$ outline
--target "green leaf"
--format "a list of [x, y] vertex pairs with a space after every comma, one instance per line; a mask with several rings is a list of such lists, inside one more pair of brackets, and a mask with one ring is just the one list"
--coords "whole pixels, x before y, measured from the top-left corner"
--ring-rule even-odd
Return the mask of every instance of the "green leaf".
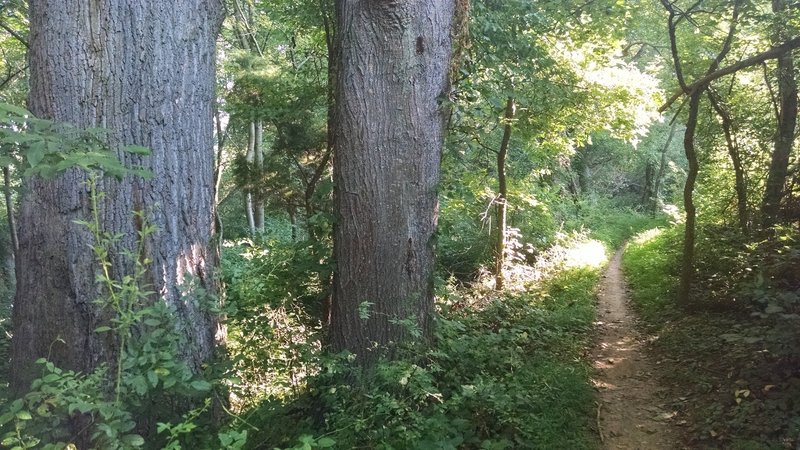
[[158, 375], [155, 371], [151, 370], [147, 372], [147, 377], [152, 387], [156, 387], [158, 383]]
[[7, 103], [0, 103], [0, 112], [4, 113], [7, 115], [11, 114], [16, 116], [23, 117], [34, 117], [30, 112], [23, 108], [18, 107]]
[[132, 379], [132, 386], [135, 392], [139, 395], [144, 395], [148, 389], [147, 382], [144, 376], [138, 375]]
[[334, 446], [336, 442], [336, 441], [331, 438], [327, 437], [323, 437], [318, 440], [317, 441], [317, 447], [324, 448], [329, 448]]
[[15, 415], [16, 418], [20, 420], [32, 420], [32, 417], [29, 411], [25, 410], [20, 410], [22, 411], [18, 411]]
[[107, 332], [112, 330], [112, 328], [108, 326], [99, 326], [101, 327], [97, 327], [94, 331], [97, 333], [100, 333]]
[[151, 153], [150, 149], [146, 147], [137, 145], [129, 145], [124, 147], [123, 148], [123, 152], [124, 151], [131, 154], [142, 155], [150, 155]]
[[44, 383], [51, 383], [57, 381], [61, 379], [60, 375], [54, 373], [50, 373], [41, 378]]
[[30, 145], [26, 152], [26, 158], [28, 162], [31, 167], [35, 167], [39, 165], [44, 158], [46, 147], [45, 141], [40, 141], [34, 143]]
[[13, 402], [12, 403], [10, 407], [10, 412], [15, 413], [21, 410], [23, 406], [23, 401], [22, 399], [18, 399]]
[[14, 418], [14, 414], [10, 412], [7, 412], [7, 413], [0, 415], [0, 426], [1, 426], [9, 422]]
[[196, 390], [199, 391], [208, 391], [211, 389], [212, 385], [208, 382], [204, 380], [195, 380], [190, 383], [191, 387]]
[[142, 447], [145, 443], [144, 439], [140, 435], [136, 434], [130, 434], [122, 437], [122, 442], [127, 444], [133, 447]]

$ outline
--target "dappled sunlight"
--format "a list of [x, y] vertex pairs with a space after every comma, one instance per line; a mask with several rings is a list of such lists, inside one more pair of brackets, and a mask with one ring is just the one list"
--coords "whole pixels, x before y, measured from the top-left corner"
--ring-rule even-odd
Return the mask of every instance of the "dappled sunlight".
[[605, 245], [600, 241], [592, 239], [588, 239], [580, 235], [575, 236], [564, 236], [560, 239], [561, 243], [555, 245], [549, 249], [537, 260], [536, 267], [541, 274], [546, 274], [555, 271], [566, 269], [592, 268], [596, 269], [602, 267], [608, 261], [608, 257]]
[[636, 235], [632, 240], [635, 244], [643, 244], [650, 241], [654, 239], [662, 234], [664, 230], [661, 228], [654, 228], [642, 232]]
[[564, 260], [564, 268], [598, 268], [603, 266], [608, 260], [605, 247], [600, 241], [594, 240], [587, 240], [589, 241], [579, 242], [572, 247], [566, 249], [566, 254]]

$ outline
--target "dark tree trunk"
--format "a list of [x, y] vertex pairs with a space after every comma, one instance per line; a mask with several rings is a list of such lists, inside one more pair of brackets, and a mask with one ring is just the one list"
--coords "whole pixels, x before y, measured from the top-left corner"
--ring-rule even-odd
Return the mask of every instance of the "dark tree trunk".
[[[181, 0], [166, 5], [160, 0], [121, 0], [113, 2], [89, 2], [82, 0], [31, 0], [30, 110], [38, 116], [83, 127], [103, 127], [110, 130], [110, 145], [137, 144], [151, 148], [150, 156], [120, 155], [127, 165], [140, 165], [153, 172], [150, 180], [130, 176], [121, 181], [103, 179], [98, 188], [106, 193], [99, 206], [100, 223], [109, 232], [123, 235], [121, 242], [109, 251], [114, 279], [131, 274], [133, 262], [120, 253], [136, 247], [138, 224], [131, 212], [142, 211], [157, 229], [143, 246], [150, 262], [147, 277], [157, 295], [175, 309], [178, 329], [186, 340], [180, 354], [196, 372], [211, 357], [216, 337], [221, 337], [216, 320], [194, 300], [181, 293], [179, 286], [192, 279], [213, 293], [217, 254], [210, 250], [213, 226], [213, 124], [215, 40], [222, 17], [222, 2], [215, 0]], [[17, 263], [18, 288], [13, 311], [14, 336], [12, 344], [13, 386], [25, 390], [34, 372], [33, 362], [42, 356], [65, 368], [87, 371], [114, 358], [117, 351], [109, 333], [94, 333], [96, 327], [107, 324], [108, 313], [93, 302], [102, 295], [94, 280], [99, 270], [89, 245], [94, 241], [90, 233], [74, 220], [88, 220], [91, 214], [85, 174], [75, 169], [55, 179], [25, 179], [19, 213], [19, 257]]]
[[644, 209], [654, 197], [654, 184], [655, 170], [653, 162], [649, 157], [645, 169], [645, 180], [640, 201], [640, 203]]
[[507, 233], [507, 193], [506, 159], [512, 131], [512, 122], [514, 118], [516, 107], [514, 98], [508, 97], [504, 115], [505, 121], [504, 132], [499, 150], [497, 154], [498, 186], [499, 191], [496, 202], [497, 226], [497, 235], [495, 245], [495, 290], [502, 290], [504, 287], [504, 270], [506, 255]]
[[677, 295], [678, 303], [685, 306], [690, 303], [690, 293], [694, 277], [694, 259], [696, 235], [696, 208], [693, 198], [693, 193], [699, 170], [698, 158], [695, 146], [695, 137], [698, 119], [700, 101], [704, 91], [699, 90], [690, 96], [688, 116], [684, 138], [684, 150], [688, 163], [688, 170], [683, 195], [686, 218], [685, 225], [679, 289]]
[[[690, 294], [694, 276], [694, 260], [696, 233], [696, 207], [693, 200], [693, 193], [699, 170], [698, 156], [695, 146], [695, 140], [699, 111], [700, 101], [711, 80], [699, 84], [695, 83], [693, 89], [686, 83], [682, 69], [681, 60], [678, 49], [676, 31], [678, 14], [673, 4], [668, 0], [661, 0], [662, 4], [669, 13], [668, 28], [671, 52], [677, 80], [683, 91], [689, 94], [689, 109], [686, 128], [684, 136], [684, 149], [688, 162], [688, 172], [683, 194], [686, 217], [683, 248], [680, 283], [677, 295], [677, 303], [685, 307], [690, 305]], [[733, 6], [732, 17], [729, 29], [720, 51], [710, 65], [703, 80], [708, 79], [710, 75], [716, 72], [721, 62], [729, 52], [736, 29], [741, 1], [735, 0]]]
[[[448, 95], [448, 71], [451, 49], [450, 27], [454, 11], [454, 0], [365, 1], [337, 0], [336, 19], [338, 64], [335, 135], [336, 151], [334, 168], [336, 216], [334, 238], [334, 252], [337, 268], [331, 317], [331, 346], [336, 351], [346, 350], [358, 355], [358, 364], [367, 368], [382, 354], [392, 357], [397, 344], [414, 340], [413, 335], [419, 332], [422, 340], [430, 336], [433, 299], [433, 237], [437, 220], [437, 187], [444, 132], [444, 115], [439, 101]], [[397, 323], [404, 320], [410, 327]]]
[[[766, 229], [779, 222], [781, 203], [785, 193], [785, 186], [789, 162], [793, 144], [797, 119], [798, 99], [797, 83], [795, 78], [792, 52], [788, 52], [777, 58], [777, 73], [778, 93], [780, 104], [778, 122], [778, 128], [775, 139], [775, 143], [770, 165], [761, 209], [762, 217], [762, 227]], [[774, 13], [781, 14], [786, 10], [786, 4], [784, 0], [772, 0], [772, 8]], [[785, 30], [777, 29], [775, 33], [775, 42], [780, 42], [785, 36]]]
[[734, 169], [735, 181], [735, 190], [737, 197], [737, 208], [739, 227], [744, 235], [749, 234], [749, 221], [747, 191], [746, 176], [734, 130], [734, 123], [730, 115], [729, 111], [725, 109], [718, 94], [714, 90], [709, 90], [708, 95], [711, 103], [721, 120], [727, 148]]

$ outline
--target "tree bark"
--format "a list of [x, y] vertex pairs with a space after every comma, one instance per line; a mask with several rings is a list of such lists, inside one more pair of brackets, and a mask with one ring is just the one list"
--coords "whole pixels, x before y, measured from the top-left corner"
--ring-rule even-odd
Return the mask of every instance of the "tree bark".
[[[784, 196], [788, 166], [793, 145], [795, 130], [797, 121], [798, 95], [797, 83], [795, 78], [793, 57], [791, 52], [786, 52], [777, 59], [777, 73], [778, 93], [780, 104], [780, 110], [778, 118], [778, 126], [761, 209], [762, 217], [762, 227], [766, 229], [780, 222], [781, 202]], [[772, 0], [772, 8], [774, 13], [780, 15], [786, 10], [786, 4], [784, 0]], [[775, 35], [777, 40], [782, 40], [786, 33], [781, 25], [776, 25]]]
[[688, 170], [683, 193], [684, 207], [686, 216], [684, 234], [680, 281], [677, 297], [677, 302], [681, 305], [686, 306], [690, 304], [690, 293], [694, 278], [694, 259], [696, 235], [696, 208], [693, 198], [694, 189], [699, 171], [699, 164], [695, 144], [695, 137], [698, 119], [700, 102], [704, 90], [698, 90], [690, 96], [688, 117], [684, 137], [684, 150], [688, 163]]
[[430, 336], [433, 299], [433, 240], [438, 214], [437, 187], [444, 134], [444, 114], [438, 99], [449, 95], [448, 70], [451, 51], [450, 27], [454, 12], [454, 0], [428, 0], [389, 1], [337, 0], [336, 5], [337, 76], [335, 137], [336, 149], [334, 169], [335, 191], [335, 213], [334, 252], [337, 268], [331, 317], [330, 343], [335, 351], [346, 350], [357, 355], [357, 364], [368, 368], [382, 355], [392, 358], [399, 343], [424, 340]]
[[648, 159], [645, 168], [645, 179], [640, 200], [640, 203], [644, 209], [648, 203], [652, 201], [655, 197], [654, 192], [654, 188], [655, 180], [654, 182], [655, 173], [654, 175], [655, 170], [653, 161], [648, 156]]
[[256, 235], [257, 230], [256, 223], [255, 196], [253, 192], [255, 160], [256, 140], [256, 121], [252, 120], [249, 124], [248, 133], [248, 145], [245, 157], [245, 161], [247, 165], [247, 175], [248, 173], [247, 187], [245, 193], [245, 210], [251, 237]]
[[263, 120], [257, 120], [255, 124], [254, 164], [257, 182], [253, 200], [254, 206], [253, 210], [254, 218], [254, 228], [257, 233], [263, 233], [265, 230], [265, 204], [263, 192], [264, 187], [261, 186], [263, 177], [262, 176], [264, 168], [263, 130]]
[[507, 193], [506, 159], [512, 131], [512, 122], [514, 118], [516, 109], [515, 101], [513, 97], [508, 97], [504, 117], [504, 132], [499, 150], [497, 154], [498, 188], [499, 192], [496, 202], [497, 226], [497, 234], [495, 246], [495, 290], [503, 290], [505, 281], [504, 276], [504, 272], [507, 238]]
[[[97, 187], [105, 193], [98, 211], [104, 230], [122, 235], [122, 240], [109, 251], [115, 280], [132, 273], [134, 262], [122, 253], [137, 246], [137, 223], [131, 212], [142, 211], [157, 229], [143, 244], [149, 260], [147, 280], [156, 296], [174, 308], [177, 329], [185, 341], [180, 356], [197, 372], [210, 357], [221, 331], [214, 317], [193, 298], [182, 293], [179, 287], [192, 279], [211, 293], [215, 293], [214, 271], [219, 257], [211, 249], [214, 211], [213, 196], [213, 124], [215, 42], [223, 11], [220, 0], [182, 0], [166, 4], [160, 0], [120, 0], [112, 2], [89, 2], [82, 0], [30, 0], [31, 64], [29, 108], [35, 115], [83, 128], [104, 127], [110, 131], [109, 145], [136, 144], [151, 148], [150, 156], [119, 154], [125, 164], [142, 166], [152, 172], [151, 180], [129, 176], [122, 180], [102, 179]], [[35, 373], [33, 362], [42, 356], [65, 368], [86, 371], [113, 359], [118, 351], [110, 333], [95, 334], [96, 327], [108, 324], [108, 311], [93, 302], [103, 295], [95, 280], [99, 269], [91, 250], [92, 234], [75, 220], [88, 220], [92, 214], [85, 173], [74, 169], [55, 179], [31, 178], [24, 180], [19, 215], [19, 257], [17, 263], [18, 288], [13, 310], [12, 383], [17, 390], [24, 390]]]

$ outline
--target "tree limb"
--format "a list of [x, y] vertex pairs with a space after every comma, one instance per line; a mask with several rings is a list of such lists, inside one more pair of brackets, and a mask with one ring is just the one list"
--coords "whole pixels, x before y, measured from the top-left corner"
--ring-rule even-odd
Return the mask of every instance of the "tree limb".
[[717, 70], [708, 74], [696, 81], [686, 86], [686, 90], [681, 89], [677, 91], [659, 108], [659, 112], [663, 112], [671, 106], [677, 99], [686, 94], [690, 95], [699, 89], [703, 88], [711, 82], [722, 77], [736, 72], [740, 70], [763, 62], [768, 60], [777, 58], [790, 51], [800, 47], [800, 35], [768, 50]]
[[0, 28], [1, 28], [7, 32], [26, 47], [28, 49], [30, 49], [29, 43], [27, 41], [24, 37], [11, 28], [6, 24], [4, 22], [0, 22]]

